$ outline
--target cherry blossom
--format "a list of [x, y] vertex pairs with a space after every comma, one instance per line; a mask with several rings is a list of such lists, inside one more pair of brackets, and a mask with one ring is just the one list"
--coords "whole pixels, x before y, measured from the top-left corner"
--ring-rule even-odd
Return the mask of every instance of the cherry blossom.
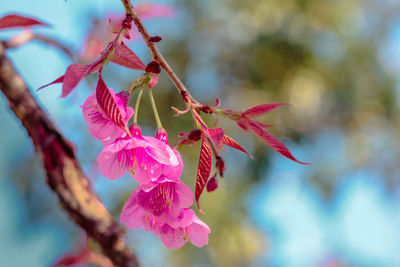
[[[96, 98], [96, 94], [90, 94], [82, 106], [83, 117], [85, 121], [88, 125], [88, 129], [91, 134], [96, 138], [100, 140], [105, 144], [110, 143], [114, 141], [120, 137], [124, 137], [128, 134], [119, 126], [113, 122], [100, 106]], [[134, 111], [131, 107], [127, 107], [127, 99], [124, 93], [115, 94], [111, 88], [110, 92], [111, 92], [117, 106], [126, 124], [132, 116]]]

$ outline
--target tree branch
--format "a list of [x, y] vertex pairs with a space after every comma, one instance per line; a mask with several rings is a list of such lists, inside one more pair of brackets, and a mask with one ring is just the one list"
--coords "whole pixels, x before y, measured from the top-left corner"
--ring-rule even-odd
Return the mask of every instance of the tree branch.
[[8, 99], [10, 107], [25, 128], [33, 142], [35, 148], [43, 163], [47, 178], [47, 182], [50, 187], [57, 195], [62, 206], [71, 218], [94, 240], [98, 243], [105, 255], [109, 257], [115, 266], [127, 266], [131, 267], [138, 266], [136, 257], [123, 239], [124, 231], [93, 192], [76, 159], [72, 146], [62, 135], [46, 114], [40, 107], [22, 79], [16, 71], [10, 60], [5, 56], [6, 48], [0, 41], [0, 89]]
[[156, 45], [149, 39], [152, 37], [148, 31], [145, 27], [142, 21], [136, 11], [131, 4], [130, 0], [121, 0], [125, 8], [126, 18], [130, 17], [136, 26], [141, 35], [149, 49], [152, 54], [153, 59], [165, 70], [167, 74], [170, 78], [181, 95], [187, 106], [193, 107], [199, 104], [190, 94], [187, 88], [175, 73], [163, 56]]

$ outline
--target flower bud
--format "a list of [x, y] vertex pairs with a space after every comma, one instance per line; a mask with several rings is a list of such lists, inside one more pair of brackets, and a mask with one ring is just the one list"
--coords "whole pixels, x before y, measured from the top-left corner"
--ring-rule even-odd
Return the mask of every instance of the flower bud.
[[206, 188], [207, 192], [211, 192], [217, 189], [218, 188], [217, 173], [215, 173], [212, 178], [210, 178], [206, 185]]
[[145, 70], [147, 73], [152, 73], [159, 74], [161, 71], [161, 66], [155, 61], [150, 62], [146, 67]]
[[166, 130], [163, 128], [157, 128], [156, 133], [156, 138], [165, 143], [168, 144], [168, 138]]
[[139, 125], [134, 123], [135, 124], [130, 125], [129, 130], [133, 136], [142, 136], [141, 129]]
[[200, 140], [202, 134], [200, 129], [196, 129], [194, 130], [193, 130], [189, 133], [188, 138], [190, 140], [196, 141]]

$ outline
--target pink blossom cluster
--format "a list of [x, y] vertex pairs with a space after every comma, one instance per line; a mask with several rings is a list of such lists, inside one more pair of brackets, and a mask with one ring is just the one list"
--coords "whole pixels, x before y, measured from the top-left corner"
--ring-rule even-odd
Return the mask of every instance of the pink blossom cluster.
[[162, 242], [169, 248], [178, 249], [188, 241], [197, 246], [201, 247], [208, 243], [209, 227], [196, 216], [193, 210], [189, 209], [193, 202], [193, 192], [179, 179], [183, 170], [183, 165], [180, 153], [169, 145], [166, 131], [158, 128], [156, 137], [142, 135], [140, 128], [137, 124], [133, 124], [126, 130], [119, 126], [122, 124], [127, 125], [134, 112], [132, 108], [127, 106], [129, 98], [129, 93], [123, 92], [116, 94], [111, 88], [107, 88], [123, 121], [120, 124], [115, 123], [116, 119], [109, 115], [114, 113], [106, 112], [99, 103], [96, 93], [90, 95], [83, 104], [82, 109], [85, 121], [91, 134], [102, 142], [104, 148], [99, 154], [97, 160], [100, 170], [104, 176], [112, 180], [117, 179], [128, 173], [139, 184], [125, 204], [120, 216], [120, 221], [130, 228], [139, 228], [144, 227], [145, 230], [154, 232], [155, 236], [160, 235]]

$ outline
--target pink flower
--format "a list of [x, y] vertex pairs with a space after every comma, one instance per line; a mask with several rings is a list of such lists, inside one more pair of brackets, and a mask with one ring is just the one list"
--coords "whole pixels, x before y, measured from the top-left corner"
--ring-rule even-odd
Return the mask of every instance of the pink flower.
[[164, 224], [158, 228], [158, 233], [160, 236], [162, 241], [166, 247], [174, 249], [178, 249], [184, 245], [188, 241], [189, 241], [196, 246], [202, 247], [208, 243], [208, 234], [211, 232], [209, 227], [195, 215], [193, 210], [189, 209], [185, 209], [183, 217], [180, 221], [178, 227], [172, 227], [168, 224]]
[[181, 222], [184, 215], [184, 208], [187, 208], [193, 204], [193, 192], [185, 184], [178, 180], [171, 180], [164, 176], [161, 176], [157, 181], [147, 184], [142, 184], [133, 192], [131, 196], [125, 204], [121, 213], [120, 220], [129, 228], [139, 228], [143, 227], [147, 230], [157, 232], [158, 226], [162, 224], [167, 223], [173, 227], [177, 227], [181, 225]]
[[[88, 129], [91, 134], [96, 138], [100, 140], [105, 144], [110, 143], [120, 137], [125, 137], [126, 133], [123, 129], [112, 121], [101, 108], [97, 101], [95, 92], [86, 99], [86, 100], [82, 106], [82, 110], [85, 122], [88, 124]], [[123, 93], [115, 94], [111, 87], [110, 90], [120, 112], [124, 118], [126, 124], [132, 116], [134, 111], [131, 107], [127, 107], [127, 98]]]
[[175, 151], [167, 144], [153, 137], [146, 136], [142, 136], [140, 130], [135, 125], [136, 129], [131, 130], [132, 138], [128, 136], [118, 139], [111, 144], [107, 145], [100, 153], [97, 159], [100, 170], [104, 176], [112, 180], [122, 177], [128, 171], [134, 180], [141, 184], [148, 183], [154, 181], [163, 173], [171, 179], [178, 179], [182, 172], [183, 166], [179, 152]]

